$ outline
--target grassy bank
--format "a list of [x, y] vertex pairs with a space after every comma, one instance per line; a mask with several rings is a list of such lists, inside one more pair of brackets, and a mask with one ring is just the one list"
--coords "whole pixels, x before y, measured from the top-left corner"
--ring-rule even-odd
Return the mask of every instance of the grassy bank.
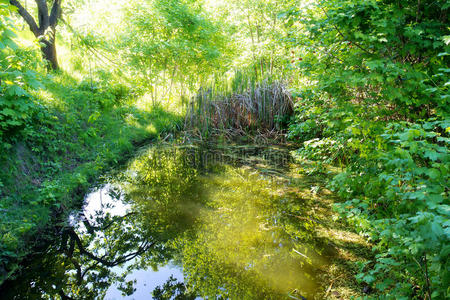
[[166, 111], [162, 106], [141, 105], [146, 101], [136, 101], [127, 87], [110, 81], [85, 82], [75, 79], [64, 73], [49, 75], [42, 79], [42, 87], [33, 94], [33, 105], [23, 126], [2, 141], [0, 184], [0, 283], [16, 271], [22, 258], [38, 247], [40, 242], [45, 240], [45, 228], [53, 226], [55, 221], [61, 222], [61, 215], [67, 214], [74, 207], [79, 207], [84, 195], [96, 178], [108, 170], [124, 162], [138, 146], [151, 139], [156, 139], [163, 133], [174, 129], [181, 119], [178, 114]]

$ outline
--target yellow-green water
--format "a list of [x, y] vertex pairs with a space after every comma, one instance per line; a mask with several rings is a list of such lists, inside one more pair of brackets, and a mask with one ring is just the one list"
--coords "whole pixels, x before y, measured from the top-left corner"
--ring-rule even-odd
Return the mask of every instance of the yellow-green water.
[[[303, 199], [294, 182], [288, 176], [292, 162], [288, 151], [284, 148], [227, 146], [223, 148], [187, 147], [170, 145], [163, 147], [154, 147], [144, 152], [131, 163], [127, 169], [107, 178], [101, 188], [88, 195], [83, 210], [73, 213], [67, 221], [61, 224], [59, 238], [40, 255], [30, 260], [17, 281], [9, 282], [6, 299], [49, 299], [69, 297], [75, 299], [152, 299], [176, 299], [199, 299], [312, 299], [321, 285], [316, 276], [331, 257], [325, 245], [316, 237], [314, 220], [310, 216], [311, 199]], [[158, 289], [151, 295], [157, 285]]]

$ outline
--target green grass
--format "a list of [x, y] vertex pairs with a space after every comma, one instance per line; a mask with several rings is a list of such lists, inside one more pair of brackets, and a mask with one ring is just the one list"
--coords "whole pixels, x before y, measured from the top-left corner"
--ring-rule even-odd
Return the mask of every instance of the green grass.
[[[92, 83], [73, 78], [65, 72], [44, 77], [42, 88], [34, 94], [36, 108], [27, 125], [15, 134], [16, 138], [0, 156], [1, 163], [0, 182], [0, 284], [7, 278], [12, 276], [19, 266], [21, 260], [31, 252], [37, 250], [44, 245], [47, 235], [57, 234], [58, 229], [72, 209], [81, 206], [84, 195], [96, 180], [107, 171], [124, 163], [139, 146], [167, 132], [174, 130], [181, 120], [181, 116], [160, 106], [146, 105], [131, 96], [128, 88], [108, 78]], [[140, 107], [133, 104], [140, 102]]]

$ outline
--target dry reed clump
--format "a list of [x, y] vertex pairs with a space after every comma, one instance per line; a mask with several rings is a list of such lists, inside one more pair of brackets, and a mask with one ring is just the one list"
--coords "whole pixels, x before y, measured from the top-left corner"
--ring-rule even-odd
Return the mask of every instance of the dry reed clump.
[[193, 97], [188, 105], [188, 109], [185, 122], [185, 129], [197, 136], [204, 137], [215, 135], [221, 135], [230, 138], [237, 136], [253, 135], [262, 138], [269, 139], [282, 134], [283, 126], [287, 121], [293, 112], [293, 103], [292, 98], [284, 83], [280, 82], [276, 82], [269, 84], [265, 82], [256, 85], [240, 93], [232, 93], [228, 95], [214, 92], [212, 88], [206, 90], [201, 88], [197, 95]]

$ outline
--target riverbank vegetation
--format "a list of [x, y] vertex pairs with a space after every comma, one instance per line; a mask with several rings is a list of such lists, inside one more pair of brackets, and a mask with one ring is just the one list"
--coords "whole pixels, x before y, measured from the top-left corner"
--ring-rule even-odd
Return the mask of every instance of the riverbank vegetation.
[[[22, 260], [39, 247], [44, 247], [60, 221], [82, 202], [85, 193], [100, 175], [123, 164], [142, 145], [151, 140], [175, 138], [180, 130], [184, 141], [200, 140], [262, 142], [275, 141], [289, 142], [297, 161], [310, 176], [323, 176], [326, 185], [336, 196], [333, 207], [345, 223], [373, 246], [372, 259], [364, 259], [353, 272], [366, 298], [407, 299], [446, 299], [450, 287], [449, 156], [450, 109], [449, 78], [450, 38], [447, 1], [412, 1], [368, 0], [346, 1], [324, 0], [297, 1], [261, 0], [204, 1], [188, 0], [109, 1], [97, 0], [69, 1], [5, 1], [0, 2], [0, 282], [17, 274]], [[330, 166], [340, 171], [327, 175]]]

